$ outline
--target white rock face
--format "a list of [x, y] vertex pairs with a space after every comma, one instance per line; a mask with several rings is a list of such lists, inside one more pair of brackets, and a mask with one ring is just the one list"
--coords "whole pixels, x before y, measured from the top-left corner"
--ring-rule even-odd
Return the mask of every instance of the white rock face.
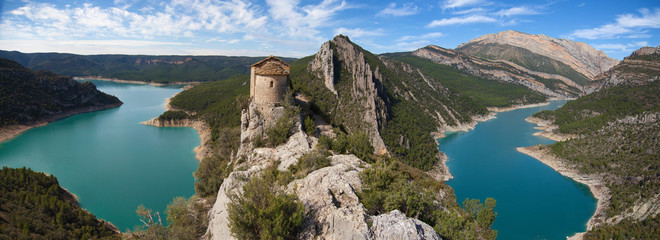
[[361, 182], [359, 176], [359, 172], [368, 165], [353, 155], [336, 155], [332, 157], [331, 166], [314, 171], [304, 178], [291, 182], [288, 186], [289, 192], [295, 192], [310, 213], [306, 219], [303, 228], [302, 239], [373, 239], [371, 232], [367, 223], [367, 217], [366, 210], [359, 200], [357, 193], [361, 188]]
[[[309, 63], [308, 69], [320, 78], [324, 79], [325, 86], [336, 95], [337, 91], [334, 87], [334, 71], [343, 66], [350, 74], [353, 80], [350, 92], [340, 93], [338, 94], [350, 94], [350, 102], [339, 102], [339, 109], [349, 105], [354, 106], [359, 106], [362, 115], [360, 119], [354, 119], [345, 126], [351, 132], [364, 131], [369, 137], [376, 154], [386, 154], [388, 151], [379, 133], [380, 126], [387, 121], [385, 103], [378, 95], [383, 91], [381, 82], [383, 79], [378, 68], [374, 69], [368, 64], [362, 50], [356, 46], [345, 36], [337, 35], [332, 41], [324, 43], [315, 56], [314, 60]], [[341, 66], [333, 64], [335, 59], [341, 62]], [[357, 124], [359, 120], [364, 124]]]
[[441, 239], [437, 234], [432, 227], [427, 224], [416, 219], [406, 217], [406, 215], [397, 210], [394, 210], [389, 213], [371, 217], [372, 221], [372, 229], [374, 234], [374, 238], [377, 239], [398, 240], [409, 239], [432, 239], [436, 240]]
[[334, 61], [333, 63], [334, 55], [332, 48], [331, 50], [330, 42], [325, 42], [315, 56], [314, 60], [309, 63], [308, 68], [309, 71], [315, 73], [317, 78], [324, 79], [324, 83], [327, 88], [337, 96], [337, 92], [334, 87]]

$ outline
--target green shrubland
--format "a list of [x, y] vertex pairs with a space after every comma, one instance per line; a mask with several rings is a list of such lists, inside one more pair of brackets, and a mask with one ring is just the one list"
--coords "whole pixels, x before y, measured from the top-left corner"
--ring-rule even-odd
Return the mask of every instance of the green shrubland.
[[16, 169], [3, 167], [0, 173], [0, 239], [119, 239], [120, 237], [109, 224], [99, 220], [93, 215], [80, 207], [72, 195], [61, 188], [56, 177], [37, 172], [24, 168]]

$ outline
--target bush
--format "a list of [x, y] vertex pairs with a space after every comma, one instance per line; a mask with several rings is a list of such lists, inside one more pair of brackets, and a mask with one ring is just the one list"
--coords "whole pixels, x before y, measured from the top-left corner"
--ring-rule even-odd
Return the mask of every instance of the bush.
[[298, 179], [302, 178], [306, 176], [310, 173], [318, 169], [325, 167], [330, 166], [330, 159], [328, 158], [328, 154], [321, 152], [317, 151], [313, 151], [303, 155], [296, 164], [289, 167], [289, 171], [293, 174], [294, 177]]
[[315, 136], [316, 125], [313, 119], [308, 115], [305, 119], [304, 122], [303, 126], [306, 133], [310, 136]]
[[415, 184], [409, 176], [399, 171], [399, 163], [394, 161], [389, 164], [381, 163], [377, 163], [374, 167], [366, 169], [359, 175], [363, 183], [363, 191], [360, 195], [360, 199], [370, 215], [375, 215], [382, 214], [397, 209], [407, 216], [417, 218], [431, 225], [435, 223], [434, 212], [437, 207], [433, 202], [434, 198], [432, 193]]
[[186, 112], [180, 111], [169, 111], [169, 110], [165, 112], [158, 117], [159, 120], [179, 120], [188, 118], [189, 116]]
[[277, 146], [286, 142], [291, 135], [292, 130], [294, 126], [293, 119], [286, 116], [281, 116], [277, 121], [274, 127], [268, 129], [267, 133], [268, 139], [267, 137], [267, 142], [269, 147], [273, 147]]
[[478, 200], [468, 200], [464, 202], [465, 210], [458, 207], [453, 198], [447, 199], [439, 194], [434, 193], [451, 191], [450, 188], [442, 190], [444, 183], [438, 182], [432, 184], [428, 183], [433, 180], [428, 175], [420, 174], [418, 170], [390, 158], [390, 163], [379, 161], [360, 173], [360, 177], [363, 183], [362, 192], [358, 196], [370, 215], [382, 214], [397, 209], [409, 217], [416, 218], [434, 227], [435, 231], [444, 239], [495, 239], [498, 232], [490, 228], [497, 214], [493, 210], [495, 206], [495, 199], [488, 198], [485, 205]]
[[273, 178], [278, 174], [270, 174], [262, 173], [260, 176], [252, 178], [244, 185], [242, 195], [234, 194], [230, 195], [231, 202], [227, 204], [229, 220], [229, 226], [233, 236], [239, 239], [295, 239], [303, 222], [305, 215], [304, 206], [298, 200], [296, 195], [283, 193], [276, 184], [278, 180]]

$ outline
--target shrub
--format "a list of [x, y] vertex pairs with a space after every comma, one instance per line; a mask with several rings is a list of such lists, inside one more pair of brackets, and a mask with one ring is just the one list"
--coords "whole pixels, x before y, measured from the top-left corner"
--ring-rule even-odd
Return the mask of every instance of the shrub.
[[303, 155], [298, 161], [295, 165], [290, 165], [289, 170], [293, 175], [296, 179], [302, 178], [306, 176], [310, 173], [318, 169], [325, 167], [330, 166], [330, 160], [327, 154], [318, 151], [313, 151]]
[[292, 128], [294, 127], [294, 123], [292, 119], [286, 116], [281, 116], [277, 121], [274, 127], [268, 129], [267, 134], [268, 146], [273, 147], [277, 146], [286, 142], [291, 135]]
[[312, 119], [309, 115], [305, 118], [303, 126], [305, 131], [309, 136], [313, 136], [315, 135], [316, 125], [313, 119]]
[[303, 222], [305, 215], [304, 207], [295, 194], [287, 194], [282, 192], [276, 184], [278, 180], [273, 178], [278, 174], [272, 174], [262, 173], [260, 176], [252, 178], [244, 185], [242, 195], [234, 194], [230, 195], [231, 202], [227, 204], [229, 220], [229, 226], [233, 236], [239, 239], [295, 239]]

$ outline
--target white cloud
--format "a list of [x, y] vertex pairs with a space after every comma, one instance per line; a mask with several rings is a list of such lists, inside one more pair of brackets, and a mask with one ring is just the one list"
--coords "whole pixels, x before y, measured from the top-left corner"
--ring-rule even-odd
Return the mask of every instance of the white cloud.
[[269, 11], [273, 19], [280, 22], [281, 25], [284, 29], [284, 34], [293, 37], [304, 37], [310, 39], [316, 39], [319, 32], [318, 27], [330, 25], [332, 17], [339, 11], [349, 8], [345, 1], [331, 0], [323, 0], [319, 5], [306, 5], [301, 7], [298, 0], [265, 0], [270, 7]]
[[446, 0], [443, 5], [442, 7], [443, 9], [452, 8], [456, 8], [474, 5], [484, 2], [483, 0]]
[[571, 38], [600, 39], [607, 38], [628, 37], [641, 34], [646, 29], [654, 28], [655, 29], [660, 28], [660, 9], [656, 9], [652, 12], [647, 9], [641, 9], [639, 15], [628, 14], [618, 15], [615, 23], [609, 24], [594, 28], [588, 29], [577, 29], [568, 37]]
[[444, 34], [440, 32], [431, 32], [418, 36], [404, 36], [400, 37], [397, 41], [402, 41], [421, 40], [426, 40], [440, 37], [444, 36]]
[[597, 49], [610, 52], [616, 51], [623, 52], [630, 52], [644, 46], [648, 46], [648, 42], [644, 41], [639, 41], [641, 42], [635, 42], [626, 44], [616, 43], [596, 44], [592, 45]]
[[[175, 0], [164, 4], [164, 11], [146, 11], [132, 12], [125, 9], [113, 7], [103, 8], [87, 3], [79, 7], [58, 9], [55, 5], [29, 3], [25, 6], [9, 12], [10, 14], [1, 24], [0, 32], [12, 32], [9, 30], [16, 30], [31, 35], [35, 38], [48, 38], [57, 39], [71, 37], [128, 37], [149, 39], [160, 36], [177, 37], [192, 37], [196, 31], [205, 30], [220, 33], [227, 33], [242, 31], [255, 31], [263, 27], [267, 20], [266, 16], [259, 16], [258, 11], [252, 5], [241, 0], [225, 1], [204, 1], [196, 0], [184, 2]], [[20, 23], [24, 25], [29, 24], [29, 29], [18, 29], [13, 26]]]
[[335, 35], [342, 34], [351, 38], [371, 37], [376, 36], [380, 36], [384, 35], [384, 31], [381, 29], [372, 30], [368, 30], [360, 28], [354, 28], [350, 29], [341, 27], [335, 30]]
[[455, 11], [451, 13], [455, 14], [460, 15], [466, 14], [481, 13], [487, 12], [488, 10], [484, 8], [479, 7], [477, 8], [472, 8], [460, 11]]
[[414, 15], [418, 13], [419, 12], [419, 8], [413, 3], [405, 3], [400, 7], [397, 8], [396, 3], [390, 3], [385, 9], [378, 13], [378, 15], [385, 16], [405, 16]]
[[442, 26], [455, 25], [473, 23], [481, 23], [496, 22], [496, 19], [489, 17], [481, 15], [471, 15], [473, 16], [462, 17], [444, 18], [446, 19], [435, 20], [428, 24], [426, 27], [435, 27]]
[[533, 9], [528, 7], [523, 6], [521, 7], [514, 7], [507, 9], [503, 9], [497, 12], [496, 15], [503, 16], [508, 16], [506, 17], [517, 15], [532, 15], [539, 14], [539, 12]]

